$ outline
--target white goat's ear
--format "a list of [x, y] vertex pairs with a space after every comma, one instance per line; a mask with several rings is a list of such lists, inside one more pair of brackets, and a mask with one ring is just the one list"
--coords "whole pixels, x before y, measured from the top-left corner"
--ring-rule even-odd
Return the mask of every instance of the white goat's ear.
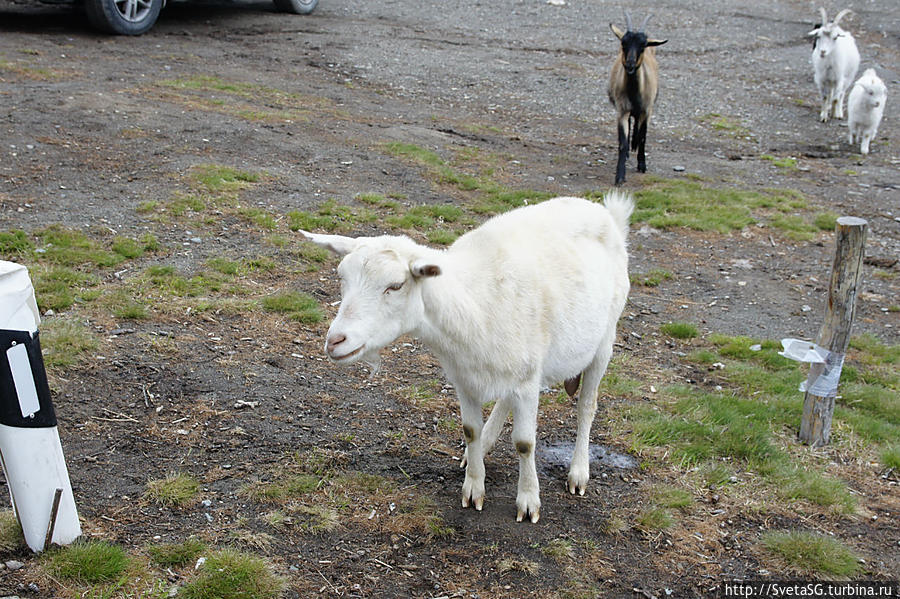
[[610, 27], [613, 32], [620, 40], [624, 37], [625, 33], [625, 32], [618, 27], [612, 23], [610, 23]]
[[338, 235], [316, 234], [300, 230], [300, 233], [309, 241], [329, 250], [338, 255], [343, 256], [351, 252], [357, 248], [359, 244], [358, 239]]
[[653, 46], [658, 46], [667, 43], [668, 39], [664, 40], [648, 39], [647, 44], [648, 47]]
[[430, 261], [423, 259], [417, 259], [410, 264], [410, 270], [414, 277], [418, 278], [421, 277], [434, 277], [442, 274], [442, 270], [440, 266], [432, 261]]
[[807, 33], [807, 36], [816, 36], [821, 32], [821, 28], [817, 28]]

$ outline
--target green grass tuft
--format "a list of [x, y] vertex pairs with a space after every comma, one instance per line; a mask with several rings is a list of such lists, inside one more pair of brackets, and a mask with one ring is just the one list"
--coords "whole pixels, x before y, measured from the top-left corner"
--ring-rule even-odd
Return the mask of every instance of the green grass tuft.
[[0, 256], [6, 259], [14, 259], [30, 253], [34, 249], [34, 245], [25, 232], [21, 230], [11, 230], [7, 231], [0, 231]]
[[16, 517], [15, 511], [11, 510], [0, 512], [0, 552], [11, 552], [23, 545], [25, 541], [21, 527]]
[[145, 497], [151, 501], [164, 506], [181, 507], [191, 504], [195, 501], [200, 491], [200, 484], [193, 476], [181, 473], [171, 473], [166, 478], [149, 481], [146, 486]]
[[212, 164], [200, 164], [191, 169], [191, 178], [196, 184], [210, 193], [220, 193], [235, 192], [249, 187], [260, 180], [259, 175], [224, 166]]
[[324, 314], [318, 301], [307, 294], [298, 292], [284, 292], [263, 298], [262, 305], [266, 311], [285, 314], [292, 319], [307, 324], [314, 324], [319, 322], [324, 318]]
[[636, 521], [639, 527], [647, 531], [661, 531], [672, 527], [675, 522], [674, 518], [668, 510], [658, 507], [653, 507], [642, 512], [637, 516]]
[[124, 574], [128, 564], [128, 558], [125, 551], [122, 547], [102, 541], [77, 541], [77, 542], [47, 554], [47, 567], [53, 575], [61, 579], [89, 584], [112, 582]]
[[42, 321], [40, 338], [45, 365], [49, 368], [64, 368], [76, 365], [81, 361], [86, 353], [94, 351], [99, 347], [99, 342], [93, 333], [83, 324], [75, 320], [60, 318], [47, 318]]
[[274, 574], [269, 567], [261, 558], [230, 549], [224, 549], [209, 555], [198, 577], [180, 590], [177, 596], [187, 599], [271, 599], [280, 596], [286, 586], [285, 581]]
[[836, 539], [809, 532], [797, 531], [789, 531], [781, 532], [773, 531], [762, 536], [762, 544], [768, 551], [784, 560], [789, 566], [803, 572], [843, 576], [850, 576], [858, 571], [859, 565], [856, 555]]
[[891, 468], [900, 472], [900, 444], [896, 444], [883, 449], [880, 455], [880, 459], [883, 465], [887, 468]]
[[633, 223], [645, 222], [654, 228], [684, 227], [701, 231], [713, 231], [724, 233], [742, 229], [757, 222], [752, 211], [770, 208], [781, 210], [804, 205], [796, 192], [777, 190], [761, 192], [733, 189], [721, 189], [705, 186], [700, 183], [678, 179], [649, 179], [649, 185], [635, 193], [637, 206], [632, 219]]
[[664, 324], [660, 327], [660, 331], [664, 334], [674, 338], [685, 340], [695, 338], [699, 336], [699, 332], [696, 326], [689, 323], [673, 322]]

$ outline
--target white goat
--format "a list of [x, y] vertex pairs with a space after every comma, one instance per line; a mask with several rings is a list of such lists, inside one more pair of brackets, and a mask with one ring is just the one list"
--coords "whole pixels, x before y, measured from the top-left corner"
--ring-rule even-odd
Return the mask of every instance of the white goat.
[[[576, 441], [566, 485], [570, 493], [584, 494], [589, 477], [589, 435], [596, 408], [597, 389], [611, 356], [617, 323], [629, 292], [626, 240], [629, 218], [634, 206], [630, 193], [609, 191], [603, 205], [576, 198], [558, 198], [497, 216], [460, 238], [445, 251], [428, 248], [401, 236], [353, 238], [302, 232], [311, 241], [344, 257], [338, 268], [342, 289], [342, 303], [326, 337], [325, 351], [334, 362], [351, 363], [360, 360], [377, 363], [378, 351], [405, 333], [418, 337], [436, 354], [459, 397], [466, 448], [462, 506], [481, 510], [484, 502], [484, 454], [491, 450], [509, 413], [513, 416], [512, 440], [519, 455], [517, 519], [538, 522], [541, 503], [534, 454], [540, 388], [565, 380], [572, 395], [583, 372], [584, 384], [578, 400]], [[482, 420], [482, 405], [492, 399], [497, 402], [486, 424]]]
[[838, 119], [844, 119], [843, 102], [845, 93], [853, 81], [859, 66], [860, 56], [853, 36], [838, 25], [841, 19], [851, 11], [846, 8], [837, 14], [833, 22], [828, 22], [825, 9], [820, 7], [822, 22], [821, 26], [809, 32], [808, 36], [816, 36], [812, 54], [812, 61], [814, 69], [814, 79], [822, 101], [820, 120], [826, 123], [831, 116]]
[[852, 88], [848, 97], [848, 112], [849, 140], [850, 144], [860, 143], [860, 150], [863, 155], [868, 154], [870, 142], [875, 138], [883, 113], [886, 100], [886, 88], [884, 83], [877, 75], [874, 69], [870, 68], [865, 71]]

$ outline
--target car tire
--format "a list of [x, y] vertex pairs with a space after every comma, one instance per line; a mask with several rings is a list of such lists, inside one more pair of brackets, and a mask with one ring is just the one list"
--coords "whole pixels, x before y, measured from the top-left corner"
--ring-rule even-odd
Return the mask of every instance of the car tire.
[[288, 12], [296, 14], [311, 14], [318, 4], [318, 0], [274, 0], [275, 5], [281, 12]]
[[85, 8], [89, 22], [96, 28], [109, 33], [124, 35], [140, 35], [149, 30], [156, 22], [163, 4], [163, 0], [85, 0]]

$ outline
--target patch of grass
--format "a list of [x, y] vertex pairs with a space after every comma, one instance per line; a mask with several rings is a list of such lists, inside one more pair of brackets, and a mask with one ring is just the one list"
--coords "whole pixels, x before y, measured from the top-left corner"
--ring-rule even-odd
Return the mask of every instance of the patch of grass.
[[261, 558], [230, 549], [225, 549], [210, 554], [202, 568], [198, 577], [184, 586], [177, 594], [186, 599], [272, 599], [280, 596], [286, 585], [285, 581], [274, 574], [270, 568]]
[[99, 347], [99, 341], [87, 326], [76, 320], [61, 318], [45, 318], [42, 322], [40, 332], [41, 343], [45, 365], [51, 369], [57, 368], [62, 369], [76, 365], [81, 361], [86, 353], [94, 351]]
[[158, 564], [163, 567], [174, 567], [179, 568], [195, 562], [203, 552], [207, 551], [207, 545], [198, 539], [192, 537], [180, 543], [164, 543], [148, 545], [145, 549], [152, 559]]
[[258, 207], [245, 207], [238, 210], [238, 213], [245, 219], [264, 230], [275, 230], [279, 226], [275, 216], [268, 212]]
[[710, 113], [700, 117], [700, 122], [710, 125], [715, 130], [729, 135], [733, 137], [744, 138], [751, 135], [750, 129], [741, 125], [734, 119], [730, 117], [724, 116], [718, 113]]
[[84, 233], [66, 228], [57, 224], [45, 228], [34, 233], [45, 244], [36, 251], [41, 261], [63, 266], [69, 266], [90, 265], [103, 268], [115, 266], [122, 262], [126, 257], [113, 251], [103, 249], [99, 243], [89, 238]]
[[653, 502], [660, 507], [665, 508], [679, 509], [689, 507], [694, 503], [693, 496], [687, 490], [675, 487], [664, 485], [653, 487], [650, 494]]
[[658, 507], [653, 507], [642, 512], [637, 516], [636, 521], [639, 527], [647, 531], [661, 531], [672, 527], [675, 522], [674, 518], [668, 510]]
[[30, 269], [36, 297], [39, 308], [42, 312], [49, 310], [60, 312], [70, 307], [80, 300], [84, 301], [88, 294], [84, 293], [87, 289], [96, 287], [100, 281], [96, 275], [82, 272], [66, 266], [51, 266], [50, 268], [36, 267]]
[[792, 157], [784, 157], [780, 158], [769, 154], [761, 154], [760, 158], [768, 161], [778, 168], [791, 171], [797, 169], [798, 163], [797, 159]]
[[846, 514], [854, 513], [856, 506], [856, 501], [847, 489], [846, 485], [839, 480], [826, 478], [817, 472], [795, 468], [791, 468], [788, 472], [779, 476], [782, 481], [778, 489], [779, 496], [789, 499], [804, 499], [821, 506], [833, 508], [837, 513]]
[[263, 298], [262, 305], [266, 311], [283, 314], [294, 320], [307, 324], [314, 324], [322, 321], [324, 314], [318, 301], [307, 294], [299, 292], [284, 292]]
[[48, 553], [46, 558], [48, 570], [56, 577], [68, 581], [90, 584], [112, 582], [124, 574], [128, 565], [128, 556], [122, 547], [102, 541], [87, 540], [89, 541], [77, 541], [70, 545]]
[[253, 183], [257, 183], [260, 179], [259, 175], [226, 166], [213, 164], [201, 164], [193, 167], [190, 172], [190, 178], [199, 187], [212, 194], [233, 193], [250, 187]]
[[763, 535], [762, 544], [771, 553], [781, 559], [791, 567], [802, 572], [843, 576], [850, 576], [858, 571], [859, 565], [856, 555], [838, 540], [813, 533], [801, 531], [773, 531]]
[[534, 561], [525, 559], [509, 558], [504, 558], [499, 561], [496, 567], [497, 571], [501, 576], [510, 572], [520, 572], [527, 575], [532, 576], [536, 575], [540, 570], [540, 565]]
[[557, 561], [563, 561], [574, 557], [574, 545], [570, 540], [562, 538], [557, 538], [550, 541], [541, 548], [541, 552], [545, 555]]
[[880, 454], [880, 461], [885, 467], [900, 471], [900, 444], [895, 444], [882, 450]]
[[301, 498], [318, 490], [323, 482], [323, 478], [313, 474], [301, 474], [288, 472], [275, 477], [272, 481], [258, 481], [242, 486], [238, 493], [259, 502], [282, 503], [294, 499]]
[[26, 233], [21, 230], [16, 229], [7, 231], [0, 231], [0, 255], [5, 259], [14, 259], [30, 253], [34, 248], [34, 244]]
[[690, 323], [678, 322], [672, 322], [670, 323], [666, 323], [660, 326], [660, 331], [666, 335], [677, 339], [686, 340], [695, 338], [699, 336], [699, 332], [696, 326]]
[[830, 212], [818, 213], [813, 217], [813, 223], [816, 228], [823, 231], [834, 231], [837, 224], [838, 215], [829, 211]]
[[366, 209], [357, 209], [349, 206], [338, 204], [334, 199], [329, 199], [321, 204], [315, 212], [299, 211], [290, 211], [287, 215], [289, 229], [293, 231], [305, 230], [312, 231], [317, 229], [332, 232], [338, 231], [343, 232], [349, 231], [356, 224], [372, 222], [376, 219], [375, 213]]
[[312, 505], [300, 505], [293, 510], [300, 515], [300, 526], [301, 530], [314, 534], [325, 534], [336, 530], [340, 524], [340, 518], [338, 512], [334, 509], [324, 505], [316, 504]]
[[802, 216], [796, 215], [775, 215], [770, 222], [770, 226], [780, 230], [787, 238], [797, 241], [810, 241], [815, 238], [815, 233], [821, 229], [818, 226], [807, 223]]
[[451, 245], [460, 235], [454, 231], [442, 228], [434, 228], [436, 229], [431, 229], [426, 232], [426, 237], [429, 242], [438, 245]]
[[120, 289], [106, 294], [102, 300], [103, 306], [118, 318], [137, 320], [142, 320], [149, 317], [149, 313], [146, 305], [140, 301], [134, 299], [130, 293], [124, 289]]
[[653, 227], [663, 229], [681, 227], [702, 231], [715, 231], [723, 233], [742, 229], [757, 222], [752, 211], [769, 208], [780, 209], [798, 205], [800, 201], [796, 192], [777, 190], [759, 192], [735, 189], [722, 189], [705, 186], [698, 182], [676, 179], [651, 179], [646, 186], [635, 194], [637, 206], [632, 219], [633, 223], [644, 222]]
[[11, 510], [0, 512], [0, 552], [10, 552], [15, 550], [24, 545], [25, 541], [21, 527], [16, 516], [15, 511]]
[[658, 287], [663, 281], [671, 279], [673, 277], [672, 273], [663, 269], [653, 269], [646, 273], [634, 273], [630, 275], [631, 284], [647, 287]]
[[200, 491], [200, 485], [196, 478], [190, 475], [182, 473], [171, 473], [163, 479], [152, 480], [147, 483], [144, 497], [153, 502], [164, 506], [181, 507], [194, 503]]
[[388, 198], [383, 195], [375, 193], [359, 193], [355, 199], [359, 202], [380, 208], [391, 210], [397, 210], [400, 206], [399, 202]]

